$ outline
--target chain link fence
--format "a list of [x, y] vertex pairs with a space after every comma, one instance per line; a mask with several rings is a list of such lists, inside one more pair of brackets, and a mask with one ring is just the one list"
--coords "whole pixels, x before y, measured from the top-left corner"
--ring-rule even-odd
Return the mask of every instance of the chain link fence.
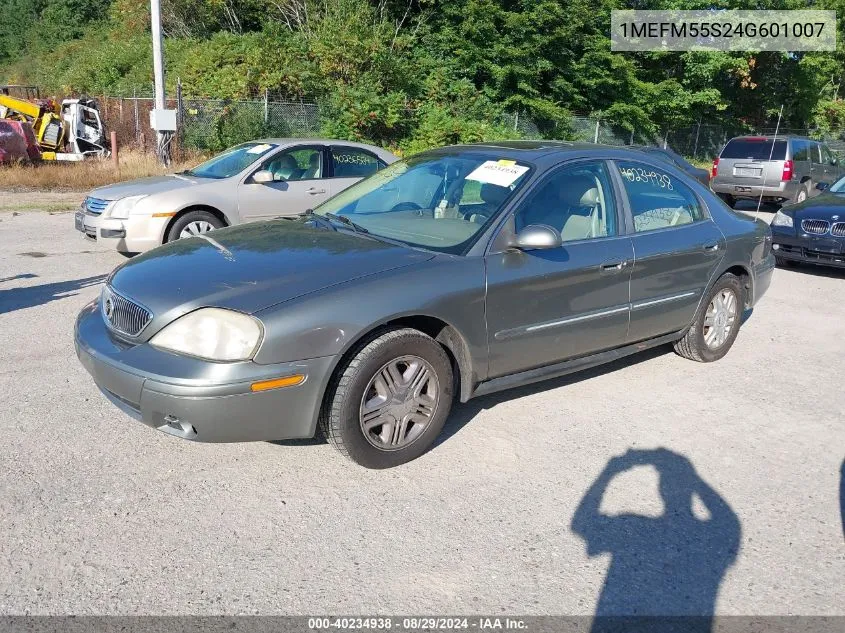
[[[201, 98], [183, 98], [177, 93], [177, 98], [168, 100], [165, 107], [177, 110], [179, 129], [173, 144], [173, 153], [192, 152], [214, 153], [241, 142], [263, 137], [315, 137], [320, 135], [320, 109], [317, 103], [277, 101], [267, 95], [262, 99], [240, 100]], [[688, 158], [699, 161], [709, 161], [716, 157], [729, 139], [742, 134], [772, 135], [775, 128], [756, 128], [700, 123], [655, 134], [647, 131], [629, 130], [594, 117], [571, 117], [565, 132], [559, 135], [561, 140], [618, 145], [642, 145], [665, 146]], [[101, 112], [107, 128], [117, 132], [119, 146], [155, 152], [155, 133], [149, 128], [149, 115], [155, 100], [149, 95], [129, 97], [103, 97], [99, 99]], [[541, 130], [531, 118], [520, 113], [507, 113], [497, 123], [513, 130], [515, 138], [536, 139], [544, 138]], [[845, 154], [845, 130], [825, 134], [818, 130], [805, 128], [779, 128], [778, 134], [804, 136], [826, 141], [833, 150]]]

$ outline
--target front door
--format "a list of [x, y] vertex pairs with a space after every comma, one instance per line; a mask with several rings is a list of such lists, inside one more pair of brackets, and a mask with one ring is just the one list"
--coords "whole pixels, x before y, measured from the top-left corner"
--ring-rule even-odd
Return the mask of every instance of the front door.
[[[317, 146], [299, 146], [280, 151], [262, 162], [260, 166], [251, 172], [238, 187], [238, 208], [241, 221], [265, 220], [281, 216], [297, 215], [315, 207], [329, 197], [329, 179], [325, 178], [324, 149]], [[259, 170], [270, 171], [274, 176], [273, 182], [261, 183], [255, 182], [252, 177]]]
[[620, 223], [607, 166], [602, 160], [565, 165], [539, 183], [517, 209], [504, 231], [518, 231], [531, 224], [546, 224], [560, 231], [564, 243], [559, 248], [526, 252], [503, 248], [487, 255], [487, 320], [490, 357], [488, 374], [491, 378], [546, 365], [622, 345], [625, 341], [629, 316], [628, 293], [633, 250], [630, 237], [618, 235]]
[[681, 330], [691, 323], [699, 302], [725, 252], [725, 238], [715, 223], [708, 217], [695, 193], [678, 177], [659, 168], [636, 162], [622, 161], [615, 164], [625, 191], [634, 231], [632, 238], [635, 258], [631, 279], [631, 318], [628, 342], [632, 343]]

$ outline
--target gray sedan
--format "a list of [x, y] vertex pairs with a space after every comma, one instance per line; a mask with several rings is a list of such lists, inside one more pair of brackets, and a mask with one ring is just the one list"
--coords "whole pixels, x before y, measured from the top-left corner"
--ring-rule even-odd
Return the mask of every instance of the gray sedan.
[[265, 220], [284, 215], [298, 215], [398, 159], [389, 151], [366, 144], [325, 139], [263, 139], [240, 144], [190, 170], [165, 176], [140, 179], [99, 188], [91, 192], [76, 215], [75, 227], [86, 236], [112, 245], [119, 252], [130, 255], [148, 250], [163, 243], [250, 221]]
[[298, 218], [235, 227], [165, 245], [128, 262], [111, 274], [100, 298], [81, 310], [75, 329], [76, 353], [106, 397], [126, 413], [165, 433], [190, 440], [220, 442], [312, 437], [318, 430], [345, 455], [368, 468], [396, 466], [424, 454], [442, 429], [454, 400], [464, 402], [476, 396], [569, 373], [662, 344], [672, 344], [679, 355], [700, 362], [717, 361], [729, 351], [745, 319], [769, 286], [774, 266], [769, 226], [729, 209], [700, 183], [666, 162], [634, 150], [548, 142], [515, 142], [490, 145], [447, 147], [395, 163]]

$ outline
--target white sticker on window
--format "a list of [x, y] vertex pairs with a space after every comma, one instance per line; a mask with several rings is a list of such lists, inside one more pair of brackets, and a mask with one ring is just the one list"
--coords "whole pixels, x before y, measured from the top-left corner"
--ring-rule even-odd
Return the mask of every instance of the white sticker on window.
[[251, 154], [261, 154], [273, 147], [269, 144], [261, 144], [248, 149], [246, 153]]
[[498, 161], [486, 161], [467, 176], [466, 179], [500, 186], [504, 187], [508, 187], [512, 184], [529, 169], [527, 166], [517, 165], [514, 161], [508, 160], [500, 160]]

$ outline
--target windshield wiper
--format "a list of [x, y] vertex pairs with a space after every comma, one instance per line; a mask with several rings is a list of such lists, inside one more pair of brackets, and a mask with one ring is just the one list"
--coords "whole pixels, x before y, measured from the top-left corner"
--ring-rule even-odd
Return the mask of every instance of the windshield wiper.
[[348, 217], [331, 213], [327, 211], [323, 216], [341, 223], [350, 228], [357, 233], [368, 234], [369, 230], [358, 224], [349, 219]]
[[314, 210], [309, 208], [304, 212], [303, 216], [308, 220], [313, 220], [316, 222], [320, 223], [325, 227], [335, 231], [337, 231], [337, 227], [327, 218], [321, 215], [315, 213]]

